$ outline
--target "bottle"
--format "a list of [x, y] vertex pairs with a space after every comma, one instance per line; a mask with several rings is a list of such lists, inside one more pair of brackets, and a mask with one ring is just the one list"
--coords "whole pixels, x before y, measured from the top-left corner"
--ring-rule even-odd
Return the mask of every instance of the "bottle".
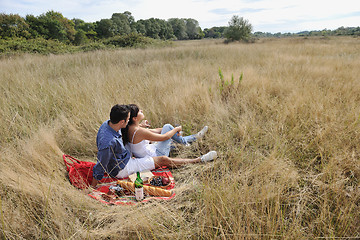
[[134, 183], [135, 187], [135, 197], [137, 201], [142, 201], [144, 198], [143, 181], [140, 176], [140, 172], [137, 172], [137, 177]]

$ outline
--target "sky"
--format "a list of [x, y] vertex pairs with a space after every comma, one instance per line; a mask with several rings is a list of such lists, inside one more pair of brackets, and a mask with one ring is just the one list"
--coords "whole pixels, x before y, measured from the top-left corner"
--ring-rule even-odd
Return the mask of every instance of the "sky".
[[333, 30], [343, 26], [346, 27], [356, 27], [360, 26], [360, 0], [297, 0], [0, 0], [0, 13], [11, 14], [18, 14], [23, 17], [29, 14], [36, 16], [43, 14], [51, 10], [62, 13], [63, 16], [69, 19], [78, 18], [88, 22], [94, 22], [111, 18], [113, 13], [122, 13], [126, 11], [131, 12], [136, 21], [142, 19], [157, 18], [167, 20], [170, 18], [191, 18], [197, 20], [202, 29], [214, 27], [227, 26], [230, 19], [235, 15], [248, 20], [253, 27], [253, 32], [261, 31], [275, 33], [279, 32], [284, 33], [294, 33], [302, 31], [321, 30], [326, 29]]

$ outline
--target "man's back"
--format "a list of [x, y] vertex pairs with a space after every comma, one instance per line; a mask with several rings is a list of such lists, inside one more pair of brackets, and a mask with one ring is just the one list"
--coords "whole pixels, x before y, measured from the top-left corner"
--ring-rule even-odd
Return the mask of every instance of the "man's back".
[[110, 176], [115, 177], [119, 171], [125, 167], [130, 158], [130, 152], [124, 147], [122, 138], [120, 132], [116, 131], [109, 126], [109, 120], [103, 123], [99, 129], [96, 140], [98, 149], [98, 155], [97, 153], [98, 161], [94, 168], [94, 172], [93, 176], [98, 180], [101, 180], [103, 177], [105, 172], [109, 174]]

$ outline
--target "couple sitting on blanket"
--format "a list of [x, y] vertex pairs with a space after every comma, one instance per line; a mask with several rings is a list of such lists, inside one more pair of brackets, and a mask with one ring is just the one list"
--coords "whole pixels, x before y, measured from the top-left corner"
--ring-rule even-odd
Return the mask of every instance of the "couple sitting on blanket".
[[[99, 128], [96, 141], [98, 150], [97, 158], [98, 160], [93, 169], [93, 174], [92, 187], [96, 186], [106, 173], [115, 178], [124, 178], [134, 173], [153, 169], [164, 166], [174, 168], [191, 163], [206, 162], [214, 160], [217, 156], [216, 151], [211, 151], [206, 154], [194, 159], [170, 158], [169, 155], [170, 149], [173, 142], [187, 145], [199, 138], [203, 137], [208, 128], [206, 125], [201, 131], [194, 135], [184, 137], [179, 134], [181, 130], [181, 126], [176, 127], [166, 124], [163, 128], [151, 129], [147, 129], [148, 124], [141, 121], [144, 119], [144, 114], [135, 104], [125, 105], [117, 105], [112, 107], [110, 114], [110, 120], [105, 121]], [[153, 144], [149, 142], [157, 142]]]

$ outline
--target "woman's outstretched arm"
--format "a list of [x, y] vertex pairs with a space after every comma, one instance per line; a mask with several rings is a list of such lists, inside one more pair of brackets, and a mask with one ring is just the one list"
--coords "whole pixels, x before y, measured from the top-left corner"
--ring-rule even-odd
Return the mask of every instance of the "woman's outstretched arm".
[[154, 133], [161, 134], [162, 128], [157, 128], [153, 129], [147, 129], [150, 131]]
[[141, 142], [142, 140], [157, 141], [164, 141], [170, 139], [173, 135], [182, 130], [181, 126], [177, 126], [179, 127], [176, 127], [170, 131], [163, 134], [157, 133], [150, 130], [151, 129], [139, 128], [139, 129], [136, 134], [133, 143], [136, 143], [134, 144]]

